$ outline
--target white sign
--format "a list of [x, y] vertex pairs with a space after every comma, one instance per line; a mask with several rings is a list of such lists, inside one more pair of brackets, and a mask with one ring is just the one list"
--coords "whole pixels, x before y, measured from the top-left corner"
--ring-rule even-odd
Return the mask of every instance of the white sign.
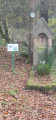
[[18, 44], [8, 44], [7, 46], [7, 50], [10, 51], [18, 51]]
[[33, 18], [35, 17], [35, 13], [33, 12], [29, 14], [31, 15], [30, 16]]

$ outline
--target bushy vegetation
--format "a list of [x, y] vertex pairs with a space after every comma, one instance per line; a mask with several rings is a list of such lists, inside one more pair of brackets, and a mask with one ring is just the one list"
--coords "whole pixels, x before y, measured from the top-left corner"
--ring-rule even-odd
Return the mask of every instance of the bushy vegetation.
[[2, 39], [0, 34], [0, 46], [7, 46], [7, 44], [5, 40], [6, 39]]
[[48, 75], [51, 71], [51, 66], [48, 64], [39, 64], [37, 67], [37, 73], [40, 75], [46, 75], [44, 74]]
[[29, 50], [28, 51], [28, 46], [21, 46], [20, 50], [20, 54], [24, 57], [28, 58]]
[[51, 72], [52, 68], [53, 60], [53, 51], [50, 51], [47, 55], [46, 59], [46, 63], [44, 64], [38, 64], [37, 69], [37, 73], [40, 75], [47, 75]]

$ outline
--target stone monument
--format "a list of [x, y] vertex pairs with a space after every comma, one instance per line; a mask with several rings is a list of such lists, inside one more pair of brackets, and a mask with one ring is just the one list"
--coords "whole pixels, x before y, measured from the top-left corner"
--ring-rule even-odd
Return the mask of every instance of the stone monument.
[[50, 51], [52, 47], [52, 39], [53, 33], [51, 29], [48, 25], [44, 18], [42, 17], [38, 23], [37, 23], [33, 29], [32, 36], [33, 34], [32, 38], [33, 36], [33, 67], [36, 68], [37, 64], [41, 61], [45, 61], [47, 52], [51, 52]]

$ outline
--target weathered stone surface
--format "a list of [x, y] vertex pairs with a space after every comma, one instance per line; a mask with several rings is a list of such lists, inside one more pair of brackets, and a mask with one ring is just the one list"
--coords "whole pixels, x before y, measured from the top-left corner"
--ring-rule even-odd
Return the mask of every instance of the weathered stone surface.
[[37, 66], [37, 58], [38, 60], [37, 56], [38, 58], [37, 52], [37, 48], [33, 48], [33, 67], [36, 66]]
[[33, 37], [33, 68], [36, 68], [37, 64], [41, 61], [45, 61], [46, 59], [47, 52], [49, 52], [51, 50], [52, 46], [52, 37], [53, 33], [51, 29], [48, 25], [44, 18], [42, 17], [38, 23], [37, 23], [33, 29], [33, 33], [32, 31]]
[[37, 23], [33, 29], [32, 34], [33, 34], [33, 38], [37, 38], [37, 36], [41, 33], [45, 33], [49, 39], [51, 39], [53, 34], [52, 30], [51, 29], [48, 25], [44, 18], [42, 17], [38, 23]]

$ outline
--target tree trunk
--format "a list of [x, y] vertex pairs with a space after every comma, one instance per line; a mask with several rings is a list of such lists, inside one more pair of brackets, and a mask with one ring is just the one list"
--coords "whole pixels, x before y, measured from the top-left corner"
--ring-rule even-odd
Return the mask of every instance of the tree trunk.
[[8, 30], [6, 22], [6, 20], [3, 20], [4, 27], [5, 33], [5, 38], [6, 42], [8, 42], [9, 43], [10, 38], [9, 40]]
[[40, 0], [40, 17], [44, 17], [44, 18], [48, 24], [48, 0]]
[[33, 42], [32, 35], [32, 31], [35, 25], [35, 18], [31, 18], [30, 13], [34, 12], [35, 14], [35, 7], [34, 0], [29, 0], [30, 5], [29, 16], [29, 56], [31, 63], [33, 59]]

